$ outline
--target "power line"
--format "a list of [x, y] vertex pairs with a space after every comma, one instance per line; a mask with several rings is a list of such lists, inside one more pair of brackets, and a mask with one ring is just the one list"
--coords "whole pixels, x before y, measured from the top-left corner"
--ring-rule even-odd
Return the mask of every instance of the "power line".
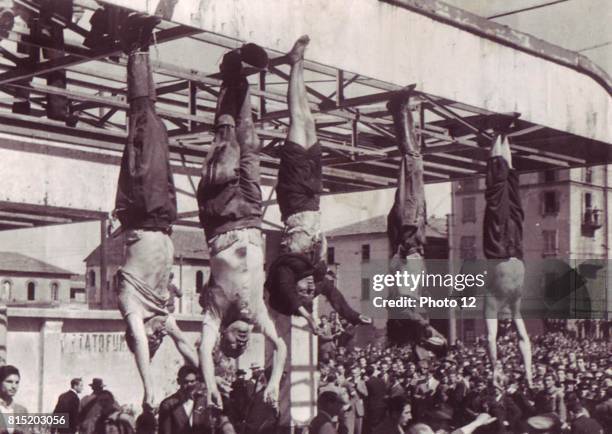
[[567, 0], [558, 0], [546, 3], [525, 8], [512, 11], [510, 11], [498, 14], [487, 17], [489, 20], [507, 16], [520, 13], [529, 11], [564, 2], [569, 1]]
[[608, 41], [608, 42], [601, 43], [593, 46], [588, 47], [578, 50], [578, 52], [582, 52], [591, 50], [604, 47], [612, 44], [612, 41]]

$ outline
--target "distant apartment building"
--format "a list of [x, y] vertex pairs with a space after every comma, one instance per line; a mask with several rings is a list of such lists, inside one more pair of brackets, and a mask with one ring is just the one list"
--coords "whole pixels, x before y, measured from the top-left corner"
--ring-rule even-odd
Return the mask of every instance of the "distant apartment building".
[[56, 306], [70, 304], [85, 304], [85, 291], [79, 276], [75, 273], [16, 252], [0, 252], [0, 300], [10, 305], [17, 305]]
[[[209, 277], [210, 268], [207, 244], [202, 230], [190, 229], [175, 229], [171, 236], [174, 247], [173, 283], [182, 291], [183, 296], [175, 301], [176, 313], [191, 314], [201, 313], [201, 309], [198, 302], [199, 296]], [[125, 233], [116, 236], [107, 238], [105, 245], [105, 258], [106, 276], [102, 280], [101, 247], [99, 246], [86, 257], [86, 283], [90, 308], [101, 309], [117, 309], [117, 272], [125, 260]], [[103, 280], [107, 283], [102, 285]]]
[[[173, 229], [171, 237], [174, 247], [173, 284], [182, 291], [182, 297], [175, 300], [176, 313], [183, 314], [200, 314], [202, 309], [199, 303], [200, 295], [209, 279], [210, 273], [210, 264], [208, 248], [204, 233], [201, 229], [182, 227]], [[96, 247], [85, 259], [86, 267], [86, 284], [89, 308], [94, 309], [117, 309], [117, 272], [124, 262], [125, 258], [125, 233], [105, 239], [105, 280], [102, 276], [101, 246]], [[263, 234], [266, 258], [266, 265], [272, 262], [277, 256], [277, 249], [280, 242], [280, 232], [264, 227]], [[103, 280], [107, 283], [102, 284]]]
[[[385, 327], [386, 319], [382, 310], [377, 309], [373, 312], [371, 299], [374, 294], [372, 290], [372, 275], [388, 272], [389, 248], [387, 233], [387, 215], [382, 215], [326, 232], [328, 243], [327, 261], [330, 268], [336, 272], [337, 285], [351, 306], [356, 310], [374, 316], [374, 326], [379, 329]], [[448, 249], [446, 218], [429, 218], [426, 230], [427, 242], [425, 249], [425, 258], [433, 260], [440, 260], [438, 263], [445, 267], [447, 263]], [[328, 315], [332, 309], [326, 301], [319, 301], [319, 315]]]
[[[610, 207], [612, 176], [607, 165], [583, 168], [553, 170], [537, 173], [525, 173], [520, 175], [520, 192], [525, 215], [523, 244], [525, 263], [530, 267], [542, 263], [543, 271], [535, 276], [531, 276], [525, 290], [528, 297], [533, 294], [542, 295], [540, 291], [555, 291], [554, 283], [559, 276], [545, 264], [555, 259], [563, 260], [572, 268], [579, 270], [580, 276], [588, 281], [588, 291], [584, 293], [574, 292], [570, 301], [573, 314], [589, 316], [588, 310], [597, 315], [610, 310], [608, 269], [605, 260], [609, 259], [611, 237], [608, 218]], [[483, 258], [483, 223], [485, 204], [485, 179], [481, 177], [454, 182], [452, 188], [453, 199], [452, 204], [453, 223], [450, 229], [451, 258], [456, 270], [467, 260]], [[581, 308], [582, 300], [588, 300], [588, 308]]]

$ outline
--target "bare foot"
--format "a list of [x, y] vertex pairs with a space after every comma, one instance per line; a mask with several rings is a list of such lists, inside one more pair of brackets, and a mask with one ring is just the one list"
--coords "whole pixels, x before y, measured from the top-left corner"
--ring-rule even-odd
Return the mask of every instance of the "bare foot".
[[309, 35], [303, 35], [297, 39], [292, 49], [286, 54], [290, 64], [294, 64], [304, 59], [304, 53], [306, 48], [310, 41]]

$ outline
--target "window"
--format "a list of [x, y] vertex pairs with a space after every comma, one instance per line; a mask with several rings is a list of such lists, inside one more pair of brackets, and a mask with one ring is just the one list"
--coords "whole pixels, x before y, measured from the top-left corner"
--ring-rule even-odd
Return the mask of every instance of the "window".
[[476, 236], [462, 236], [460, 240], [460, 255], [461, 259], [466, 260], [471, 260], [476, 259]]
[[52, 282], [51, 285], [51, 300], [54, 301], [58, 301], [59, 299], [59, 284], [56, 282]]
[[196, 284], [196, 291], [197, 293], [201, 293], [204, 285], [203, 278], [203, 273], [200, 269], [199, 271], [197, 271], [195, 276]]
[[476, 197], [467, 197], [462, 199], [462, 223], [471, 222], [476, 222]]
[[364, 300], [369, 300], [370, 294], [370, 279], [368, 278], [362, 278], [361, 281], [361, 299]]
[[584, 198], [585, 209], [591, 209], [592, 207], [592, 194], [590, 193], [585, 193]]
[[544, 255], [556, 255], [558, 247], [557, 242], [557, 230], [543, 230], [543, 251]]
[[27, 285], [27, 300], [31, 301], [34, 300], [35, 300], [35, 296], [36, 286], [35, 282], [30, 281]]
[[335, 264], [335, 248], [330, 246], [327, 250], [327, 263], [330, 264]]
[[365, 244], [361, 246], [361, 256], [362, 262], [368, 262], [370, 259], [370, 246], [369, 244]]
[[9, 301], [11, 298], [12, 286], [12, 282], [9, 280], [4, 280], [1, 285], [0, 288], [1, 291], [0, 296], [0, 300], [5, 301]]
[[592, 168], [590, 167], [585, 167], [584, 170], [584, 182], [587, 183], [592, 183]]
[[96, 274], [94, 270], [90, 270], [88, 273], [88, 276], [87, 283], [89, 287], [95, 287], [96, 285]]
[[557, 214], [559, 211], [559, 205], [558, 196], [556, 191], [545, 191], [543, 197], [543, 214], [546, 215]]
[[72, 301], [79, 302], [85, 302], [86, 300], [85, 290], [82, 288], [70, 288], [70, 298]]

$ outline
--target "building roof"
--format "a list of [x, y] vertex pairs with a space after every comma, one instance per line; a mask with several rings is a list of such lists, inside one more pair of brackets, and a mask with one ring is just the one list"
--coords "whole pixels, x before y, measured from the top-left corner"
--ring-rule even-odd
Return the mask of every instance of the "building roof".
[[0, 252], [0, 271], [38, 274], [42, 273], [47, 274], [63, 275], [70, 276], [76, 274], [71, 271], [61, 268], [22, 254], [14, 252]]
[[[195, 260], [208, 260], [209, 258], [207, 243], [202, 230], [174, 229], [171, 236], [174, 247], [174, 257], [179, 258]], [[106, 244], [106, 256], [109, 263], [119, 263], [123, 261], [124, 254], [125, 232], [116, 236], [108, 238]], [[100, 246], [98, 246], [86, 257], [84, 261], [89, 264], [100, 264]]]
[[[378, 234], [387, 232], [387, 215], [381, 215], [375, 217], [331, 230], [326, 232], [326, 236], [330, 238], [363, 234]], [[447, 238], [446, 218], [429, 217], [428, 220], [426, 230], [426, 236], [429, 238]]]

